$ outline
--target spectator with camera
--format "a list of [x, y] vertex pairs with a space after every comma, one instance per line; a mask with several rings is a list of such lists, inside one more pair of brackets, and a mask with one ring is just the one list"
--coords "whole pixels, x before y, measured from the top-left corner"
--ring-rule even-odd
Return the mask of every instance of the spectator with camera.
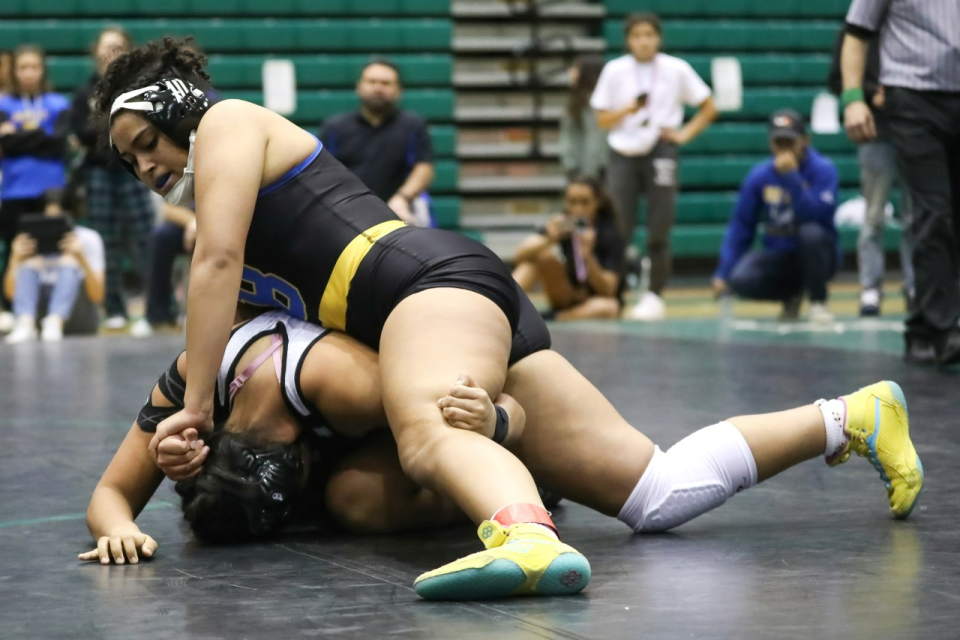
[[69, 217], [53, 206], [43, 215], [23, 216], [20, 232], [13, 241], [10, 262], [3, 286], [6, 295], [13, 300], [13, 311], [16, 319], [14, 329], [4, 340], [8, 344], [30, 342], [37, 338], [37, 318], [42, 316], [40, 337], [46, 342], [60, 341], [64, 334], [96, 334], [99, 323], [98, 305], [104, 300], [104, 249], [101, 237], [93, 230], [73, 225]]
[[[666, 307], [661, 297], [671, 271], [670, 234], [675, 217], [679, 170], [679, 148], [695, 139], [715, 119], [717, 112], [709, 88], [686, 61], [659, 52], [662, 32], [659, 18], [652, 14], [637, 14], [627, 17], [625, 31], [629, 53], [606, 63], [590, 101], [600, 127], [609, 130], [608, 141], [611, 151], [607, 174], [607, 183], [621, 221], [621, 230], [628, 245], [633, 243], [640, 195], [647, 199], [646, 251], [651, 263], [650, 287], [630, 314], [635, 320], [656, 321], [666, 317]], [[697, 112], [687, 123], [683, 122], [685, 105], [699, 108]]]
[[[831, 322], [833, 318], [826, 306], [828, 282], [836, 271], [840, 259], [838, 236], [834, 223], [839, 177], [833, 162], [812, 149], [803, 118], [793, 110], [780, 110], [771, 115], [769, 129], [769, 140], [772, 157], [754, 167], [744, 181], [722, 246], [720, 262], [713, 279], [714, 293], [720, 297], [730, 291], [742, 298], [783, 301], [782, 321], [798, 319], [804, 292], [810, 299], [810, 320], [817, 322]], [[757, 227], [762, 224], [764, 228], [762, 248], [752, 249]]]
[[[0, 265], [0, 274], [6, 273], [12, 242], [17, 232], [20, 217], [25, 214], [43, 212], [51, 202], [48, 193], [61, 191], [65, 184], [64, 158], [68, 125], [69, 102], [66, 98], [51, 91], [48, 83], [43, 49], [32, 45], [20, 45], [14, 52], [12, 60], [11, 94], [0, 97], [0, 172], [3, 178], [0, 188], [0, 239], [8, 249]], [[13, 317], [9, 312], [9, 298], [0, 294], [0, 331], [7, 332], [12, 328]]]
[[619, 317], [622, 305], [622, 274], [625, 244], [619, 230], [612, 202], [597, 179], [590, 177], [578, 177], [568, 184], [564, 197], [564, 212], [555, 216], [536, 234], [525, 240], [515, 252], [513, 276], [525, 291], [530, 291], [538, 281], [542, 284], [551, 307], [545, 318], [560, 320], [611, 319]]

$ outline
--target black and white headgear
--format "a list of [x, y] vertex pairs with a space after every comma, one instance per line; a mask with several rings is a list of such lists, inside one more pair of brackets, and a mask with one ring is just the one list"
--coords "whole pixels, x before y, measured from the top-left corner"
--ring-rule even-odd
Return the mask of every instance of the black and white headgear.
[[[201, 119], [210, 106], [210, 100], [206, 93], [188, 80], [176, 77], [170, 77], [158, 81], [148, 86], [126, 92], [117, 97], [111, 106], [110, 121], [117, 112], [124, 109], [141, 112], [143, 116], [178, 145], [187, 150], [190, 145], [189, 139], [191, 132], [197, 129]], [[131, 173], [136, 175], [131, 164], [121, 159], [121, 164]], [[119, 153], [110, 135], [111, 148], [119, 157]]]

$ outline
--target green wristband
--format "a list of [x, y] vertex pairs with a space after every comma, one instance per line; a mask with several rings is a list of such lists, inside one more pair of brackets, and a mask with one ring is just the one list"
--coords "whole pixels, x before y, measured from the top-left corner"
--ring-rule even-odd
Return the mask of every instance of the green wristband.
[[844, 107], [845, 107], [854, 102], [865, 102], [864, 95], [862, 88], [857, 87], [855, 88], [849, 88], [844, 90], [841, 95], [842, 103]]

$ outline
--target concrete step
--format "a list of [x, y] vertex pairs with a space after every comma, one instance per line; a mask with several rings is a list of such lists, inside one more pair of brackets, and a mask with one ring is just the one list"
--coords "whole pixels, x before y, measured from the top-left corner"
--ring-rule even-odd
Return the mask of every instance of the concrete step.
[[[452, 3], [452, 14], [455, 19], [494, 19], [515, 18], [528, 12], [531, 8], [530, 3], [526, 2], [507, 3], [472, 0], [462, 0]], [[606, 7], [601, 4], [587, 4], [580, 2], [561, 2], [538, 7], [537, 10], [541, 18], [563, 20], [590, 19], [603, 19], [606, 15]]]
[[494, 193], [498, 194], [515, 193], [558, 193], [565, 188], [566, 178], [562, 175], [482, 175], [461, 177], [458, 182], [458, 189], [462, 194]]
[[[495, 142], [491, 143], [462, 143], [457, 145], [457, 157], [462, 160], [483, 159], [519, 159], [528, 158], [532, 156], [531, 142]], [[559, 155], [559, 142], [542, 142], [541, 153], [545, 158], [556, 159]]]
[[[452, 48], [455, 53], [467, 53], [498, 54], [524, 50], [530, 47], [531, 41], [528, 36], [454, 36]], [[556, 53], [562, 52], [571, 54], [590, 52], [603, 53], [606, 49], [606, 41], [602, 38], [583, 36], [559, 36], [542, 43], [542, 49], [547, 52]]]
[[522, 122], [541, 121], [556, 122], [560, 120], [564, 106], [546, 106], [541, 109], [539, 117], [535, 117], [533, 106], [499, 106], [495, 105], [485, 106], [458, 106], [455, 110], [455, 119], [461, 123], [477, 123]]

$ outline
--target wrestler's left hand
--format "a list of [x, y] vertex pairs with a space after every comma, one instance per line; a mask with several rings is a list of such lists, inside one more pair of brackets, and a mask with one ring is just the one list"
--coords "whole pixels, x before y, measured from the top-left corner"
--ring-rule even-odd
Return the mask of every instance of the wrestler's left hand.
[[199, 437], [195, 429], [189, 428], [180, 435], [170, 436], [161, 441], [158, 448], [157, 465], [169, 480], [176, 481], [184, 480], [198, 474], [208, 456], [210, 450]]
[[[192, 428], [199, 432], [212, 430], [213, 424], [211, 416], [183, 409], [160, 423], [148, 446], [151, 458], [158, 464], [158, 452], [160, 442], [166, 438], [173, 435], [179, 436], [188, 429]], [[196, 441], [192, 441], [191, 448], [197, 448]]]
[[488, 393], [477, 385], [468, 374], [462, 374], [447, 396], [438, 400], [438, 405], [446, 422], [452, 427], [476, 432], [488, 438], [492, 438], [496, 427], [496, 411]]
[[102, 536], [98, 539], [97, 548], [78, 555], [78, 559], [84, 561], [98, 561], [102, 564], [108, 564], [112, 561], [118, 564], [130, 563], [137, 564], [141, 555], [145, 558], [153, 557], [158, 545], [152, 537], [141, 532], [133, 522], [120, 526], [109, 535]]

